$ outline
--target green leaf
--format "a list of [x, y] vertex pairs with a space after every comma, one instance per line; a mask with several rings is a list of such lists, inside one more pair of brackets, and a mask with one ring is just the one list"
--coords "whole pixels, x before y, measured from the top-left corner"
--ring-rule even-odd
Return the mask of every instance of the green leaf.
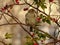
[[47, 34], [43, 34], [47, 37], [49, 38], [51, 37]]
[[47, 21], [45, 20], [47, 19], [42, 19], [43, 22]]
[[9, 43], [9, 45], [12, 45], [12, 43]]
[[41, 2], [45, 2], [45, 0], [41, 0]]
[[49, 24], [51, 24], [51, 21], [48, 19], [45, 21]]
[[40, 14], [40, 18], [43, 18], [43, 14]]
[[43, 10], [48, 7], [45, 6], [47, 5], [42, 5], [41, 7]]
[[43, 19], [46, 17], [42, 14], [41, 13], [39, 17]]
[[38, 34], [38, 30], [34, 30], [34, 33], [37, 34]]
[[38, 4], [38, 0], [34, 0], [35, 4]]
[[25, 45], [33, 45], [33, 41], [28, 41], [30, 42], [26, 42]]
[[45, 0], [34, 0], [35, 4], [39, 6], [44, 10], [46, 8], [47, 8], [45, 4]]
[[43, 10], [46, 8], [47, 8], [45, 4], [41, 2], [40, 5]]
[[5, 36], [6, 39], [8, 39], [12, 38], [12, 34], [6, 33]]
[[37, 41], [41, 39], [39, 37], [35, 37], [35, 38], [33, 39]]
[[30, 37], [28, 35], [24, 38], [29, 38], [30, 40]]
[[44, 34], [40, 33], [39, 32], [38, 36], [40, 39], [44, 39], [45, 41], [46, 37]]

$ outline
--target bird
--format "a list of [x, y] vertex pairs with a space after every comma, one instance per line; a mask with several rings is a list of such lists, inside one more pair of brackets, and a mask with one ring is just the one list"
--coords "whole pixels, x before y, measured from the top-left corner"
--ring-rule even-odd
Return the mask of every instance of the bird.
[[32, 26], [35, 26], [36, 23], [37, 11], [33, 9], [32, 9], [28, 10], [28, 11], [25, 16], [25, 21], [27, 25], [32, 25], [30, 27], [30, 31], [34, 31], [33, 30]]

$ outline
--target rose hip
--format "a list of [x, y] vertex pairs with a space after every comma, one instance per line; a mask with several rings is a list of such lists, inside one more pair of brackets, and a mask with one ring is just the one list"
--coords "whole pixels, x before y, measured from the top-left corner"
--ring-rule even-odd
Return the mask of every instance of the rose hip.
[[22, 9], [25, 11], [26, 11], [29, 9], [27, 8]]
[[17, 4], [19, 4], [19, 0], [15, 0]]
[[33, 45], [38, 45], [38, 43], [34, 43]]
[[40, 22], [41, 18], [39, 17], [36, 18], [37, 22]]
[[55, 0], [49, 0], [49, 2], [53, 2]]

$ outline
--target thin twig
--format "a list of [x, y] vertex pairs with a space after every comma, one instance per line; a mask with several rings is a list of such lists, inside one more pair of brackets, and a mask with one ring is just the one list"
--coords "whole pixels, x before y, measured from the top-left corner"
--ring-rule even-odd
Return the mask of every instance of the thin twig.
[[7, 22], [8, 24], [9, 22], [3, 13], [3, 16]]
[[49, 16], [51, 13], [51, 3], [49, 6]]
[[28, 25], [21, 23], [7, 23], [3, 24], [0, 24], [0, 26], [11, 25], [16, 25], [20, 24], [23, 25], [28, 26]]
[[54, 43], [60, 42], [60, 40], [58, 40], [56, 41], [47, 43], [46, 45]]
[[0, 42], [3, 43], [5, 45], [7, 45], [5, 42], [1, 41]]

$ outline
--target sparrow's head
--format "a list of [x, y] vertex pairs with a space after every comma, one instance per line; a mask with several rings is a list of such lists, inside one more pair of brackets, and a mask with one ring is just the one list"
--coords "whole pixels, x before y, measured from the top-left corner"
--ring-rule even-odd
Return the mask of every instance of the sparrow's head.
[[28, 12], [34, 13], [36, 11], [34, 9], [30, 9]]

